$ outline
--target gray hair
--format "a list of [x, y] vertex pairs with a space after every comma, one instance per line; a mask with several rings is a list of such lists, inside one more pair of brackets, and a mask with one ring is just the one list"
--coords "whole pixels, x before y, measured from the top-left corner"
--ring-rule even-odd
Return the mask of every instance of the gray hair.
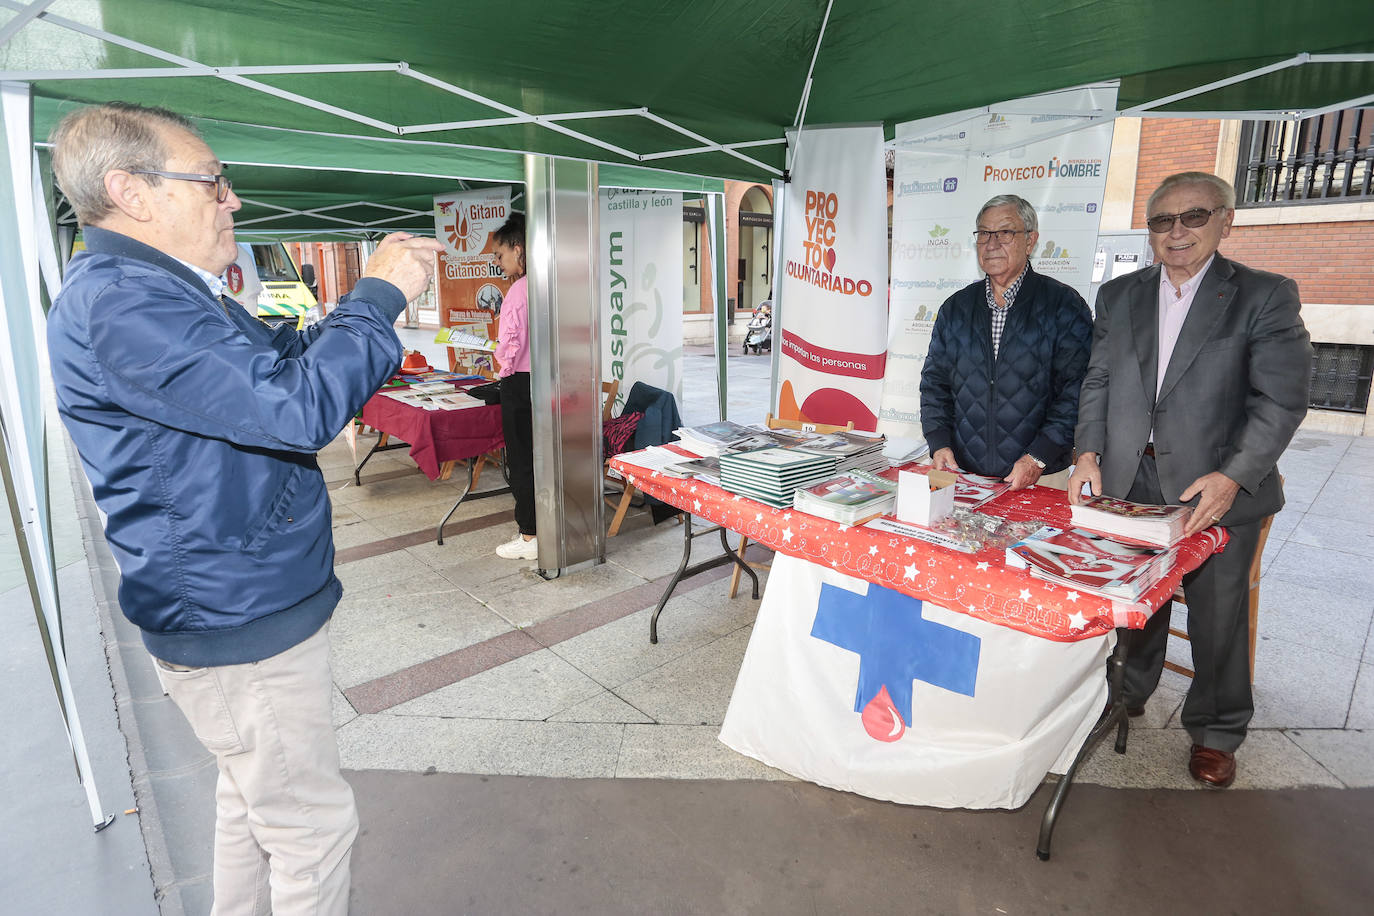
[[993, 197], [984, 204], [977, 214], [976, 221], [980, 221], [985, 212], [991, 209], [1009, 205], [1015, 207], [1023, 223], [1023, 227], [1026, 232], [1034, 232], [1038, 230], [1038, 218], [1034, 207], [1026, 200], [1018, 195], [1010, 194], [1002, 194]]
[[[142, 106], [125, 102], [112, 102], [76, 110], [63, 117], [49, 137], [53, 144], [52, 165], [59, 186], [70, 202], [81, 225], [97, 225], [115, 210], [104, 185], [105, 174], [114, 169], [137, 170], [164, 168], [169, 155], [162, 133], [163, 128], [178, 128], [200, 137], [189, 119], [163, 108]], [[145, 176], [150, 184], [158, 184], [159, 176]]]
[[1188, 171], [1174, 174], [1166, 177], [1150, 196], [1147, 202], [1146, 212], [1147, 216], [1154, 214], [1156, 201], [1169, 192], [1186, 185], [1204, 185], [1211, 191], [1215, 204], [1234, 210], [1236, 203], [1236, 191], [1231, 183], [1213, 174], [1199, 171]]

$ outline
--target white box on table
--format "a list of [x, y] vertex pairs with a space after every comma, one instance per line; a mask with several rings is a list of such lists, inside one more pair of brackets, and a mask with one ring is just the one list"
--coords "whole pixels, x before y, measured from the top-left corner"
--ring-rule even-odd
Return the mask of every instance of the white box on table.
[[929, 527], [950, 515], [953, 510], [956, 475], [946, 471], [932, 469], [928, 472], [910, 471], [899, 471], [896, 516], [899, 521]]

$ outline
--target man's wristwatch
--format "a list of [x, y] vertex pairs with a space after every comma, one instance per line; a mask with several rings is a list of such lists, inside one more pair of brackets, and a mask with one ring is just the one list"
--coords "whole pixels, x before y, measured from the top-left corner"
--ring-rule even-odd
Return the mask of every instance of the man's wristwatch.
[[1044, 471], [1046, 467], [1046, 463], [1035, 456], [1027, 453], [1027, 457], [1029, 457], [1041, 471]]

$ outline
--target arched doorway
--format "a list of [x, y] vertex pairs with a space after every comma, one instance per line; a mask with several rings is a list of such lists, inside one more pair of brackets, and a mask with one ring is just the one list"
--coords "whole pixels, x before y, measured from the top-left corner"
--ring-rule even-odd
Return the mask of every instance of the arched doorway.
[[772, 243], [773, 209], [769, 190], [759, 185], [754, 185], [746, 190], [740, 201], [738, 217], [738, 254], [735, 283], [736, 314], [747, 314], [761, 302], [772, 298]]

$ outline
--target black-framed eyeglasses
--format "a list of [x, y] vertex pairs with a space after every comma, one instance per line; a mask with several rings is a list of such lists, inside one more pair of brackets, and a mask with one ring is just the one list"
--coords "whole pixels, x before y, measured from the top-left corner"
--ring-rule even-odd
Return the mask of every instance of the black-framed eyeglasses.
[[995, 239], [998, 243], [1003, 245], [1010, 244], [1014, 239], [1016, 235], [1026, 233], [1028, 230], [1001, 229], [997, 230], [984, 230], [980, 229], [973, 233], [976, 245], [985, 246]]
[[130, 174], [151, 175], [169, 179], [211, 184], [215, 186], [216, 201], [223, 204], [232, 189], [232, 183], [228, 176], [222, 173], [216, 175], [174, 172], [155, 170], [129, 170]]
[[1173, 228], [1176, 220], [1181, 221], [1185, 228], [1199, 228], [1207, 224], [1214, 213], [1227, 209], [1224, 205], [1210, 209], [1202, 208], [1193, 208], [1177, 214], [1158, 214], [1147, 219], [1146, 224], [1150, 231], [1157, 234], [1169, 233]]

